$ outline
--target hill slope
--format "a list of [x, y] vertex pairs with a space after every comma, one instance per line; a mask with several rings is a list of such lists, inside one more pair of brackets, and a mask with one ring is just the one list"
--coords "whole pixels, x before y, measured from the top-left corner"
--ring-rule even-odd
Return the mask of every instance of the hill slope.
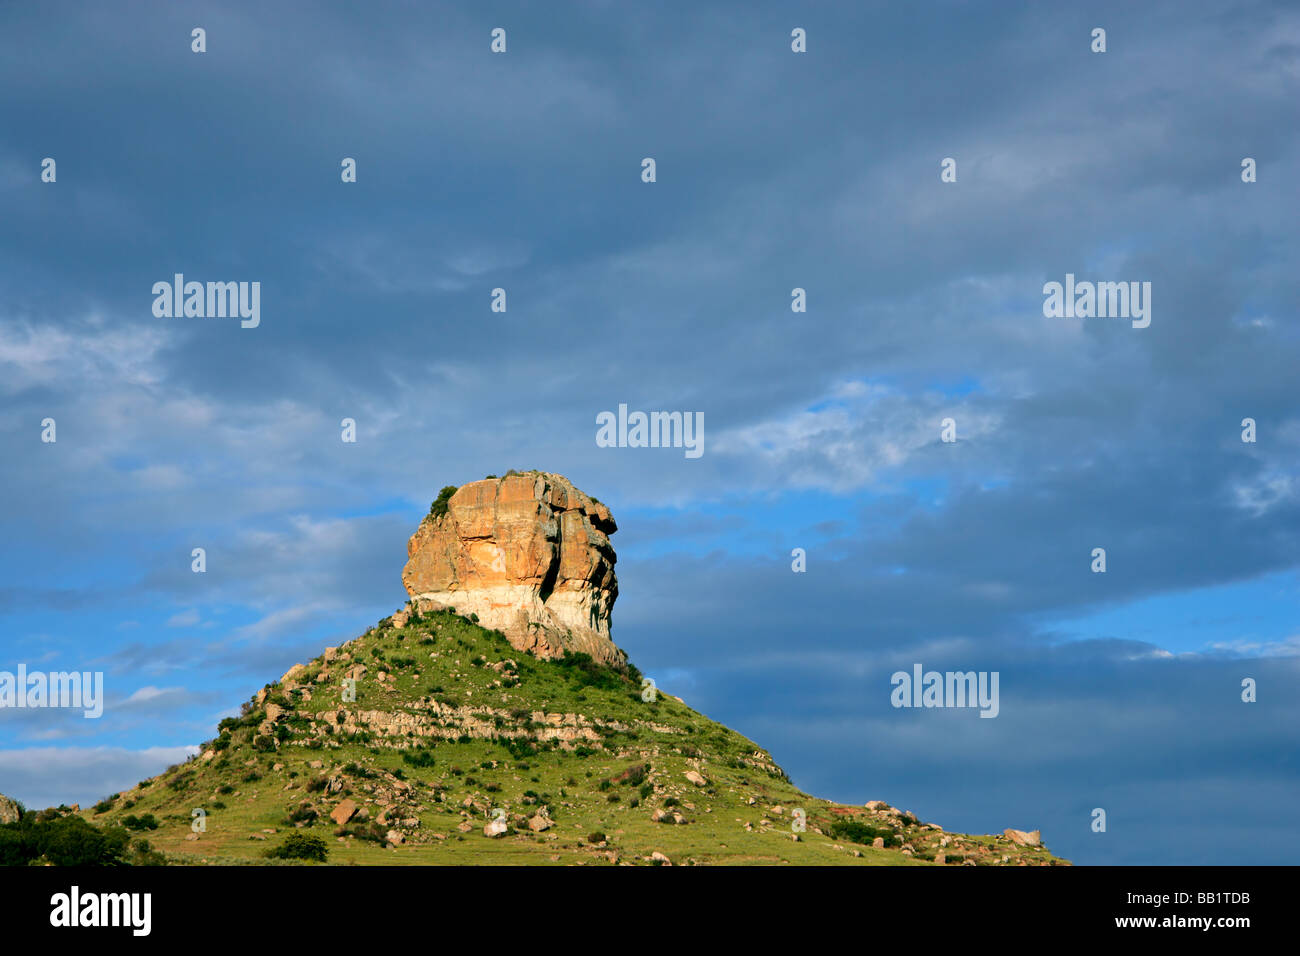
[[[638, 671], [607, 668], [581, 655], [546, 661], [518, 651], [502, 635], [445, 609], [421, 613], [414, 604], [356, 639], [292, 670], [259, 693], [193, 759], [81, 813], [91, 822], [139, 828], [174, 863], [268, 863], [264, 853], [294, 834], [313, 834], [329, 845], [329, 863], [386, 864], [485, 863], [517, 864], [628, 863], [680, 863], [926, 864], [1061, 864], [1043, 848], [1018, 845], [1005, 837], [952, 835], [883, 804], [847, 808], [801, 793], [759, 746], [663, 693], [644, 692]], [[203, 811], [204, 832], [192, 833], [194, 810]], [[344, 678], [355, 678], [355, 701], [349, 700]], [[806, 816], [806, 830], [796, 834], [798, 810]]]

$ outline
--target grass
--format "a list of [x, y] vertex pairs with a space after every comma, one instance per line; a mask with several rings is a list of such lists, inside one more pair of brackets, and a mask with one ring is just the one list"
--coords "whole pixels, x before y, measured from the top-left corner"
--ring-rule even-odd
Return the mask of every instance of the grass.
[[[513, 648], [501, 634], [446, 611], [412, 615], [403, 628], [382, 624], [341, 648], [333, 661], [316, 658], [288, 686], [270, 685], [192, 759], [82, 813], [99, 825], [121, 823], [127, 815], [157, 820], [149, 842], [175, 863], [272, 864], [265, 854], [296, 834], [324, 840], [329, 864], [581, 864], [646, 863], [658, 851], [677, 863], [927, 865], [945, 834], [893, 809], [867, 810], [816, 799], [799, 791], [760, 746], [661, 692], [652, 703], [642, 700], [639, 674], [606, 668], [579, 654], [562, 661], [541, 661]], [[945, 853], [982, 863], [1057, 862], [1046, 850], [1015, 847], [1000, 838], [951, 836]], [[345, 798], [356, 803], [360, 815], [341, 827], [329, 816]], [[355, 701], [344, 700], [342, 677], [361, 663]], [[496, 812], [510, 825], [504, 836], [485, 837], [483, 829]], [[191, 810], [206, 812], [206, 830], [190, 840]], [[552, 825], [536, 833], [526, 822], [544, 809]], [[805, 810], [808, 828], [793, 840], [794, 809]], [[884, 850], [871, 847], [867, 833], [897, 835]], [[683, 823], [653, 821], [655, 811], [681, 815]], [[707, 781], [699, 787], [685, 777], [692, 770]], [[280, 710], [267, 727], [268, 702]], [[405, 841], [386, 845], [390, 829]], [[911, 844], [918, 856], [904, 855], [901, 845]]]

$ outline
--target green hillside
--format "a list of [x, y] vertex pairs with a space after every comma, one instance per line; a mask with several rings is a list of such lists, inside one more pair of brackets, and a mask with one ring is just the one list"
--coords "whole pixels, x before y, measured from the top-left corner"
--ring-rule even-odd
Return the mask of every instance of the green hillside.
[[[644, 692], [639, 672], [606, 669], [581, 656], [546, 662], [515, 650], [502, 635], [446, 610], [421, 614], [411, 606], [356, 639], [296, 668], [260, 692], [187, 762], [81, 813], [97, 826], [125, 826], [145, 837], [173, 863], [282, 863], [265, 855], [283, 846], [322, 840], [330, 864], [652, 864], [671, 863], [929, 865], [975, 865], [1062, 864], [1043, 848], [1016, 846], [1003, 837], [951, 835], [888, 806], [845, 807], [801, 793], [758, 745], [697, 713], [673, 696]], [[206, 831], [195, 834], [190, 826], [194, 809], [202, 810]], [[345, 700], [345, 677], [355, 678], [355, 701]], [[494, 818], [504, 822], [504, 834], [484, 833]]]

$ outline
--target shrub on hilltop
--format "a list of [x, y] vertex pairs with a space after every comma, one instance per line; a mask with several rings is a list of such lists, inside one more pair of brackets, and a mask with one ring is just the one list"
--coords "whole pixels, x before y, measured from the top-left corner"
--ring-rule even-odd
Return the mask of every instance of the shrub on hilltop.
[[428, 517], [436, 519], [441, 517], [447, 513], [449, 500], [455, 494], [458, 489], [456, 486], [445, 486], [441, 490], [438, 496], [431, 505]]

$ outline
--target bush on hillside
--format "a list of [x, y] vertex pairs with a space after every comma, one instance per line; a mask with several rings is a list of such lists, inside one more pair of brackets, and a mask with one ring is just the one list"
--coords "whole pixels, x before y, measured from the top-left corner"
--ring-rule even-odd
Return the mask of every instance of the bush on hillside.
[[0, 825], [0, 866], [21, 866], [43, 861], [58, 866], [112, 866], [129, 865], [132, 861], [125, 856], [129, 834], [119, 827], [99, 828], [75, 815], [61, 815], [56, 811], [52, 813], [25, 813], [17, 822]]
[[847, 819], [841, 819], [834, 822], [830, 829], [833, 838], [861, 844], [870, 844], [878, 837], [883, 838], [886, 846], [898, 840], [892, 830], [875, 827], [857, 820]]
[[567, 651], [564, 655], [553, 662], [567, 671], [569, 676], [582, 688], [591, 687], [604, 690], [616, 690], [625, 686], [626, 678], [622, 673], [597, 662], [588, 653]]
[[280, 845], [266, 851], [265, 855], [269, 858], [309, 860], [319, 862], [326, 862], [328, 856], [329, 848], [323, 839], [304, 833], [293, 833], [288, 835]]

